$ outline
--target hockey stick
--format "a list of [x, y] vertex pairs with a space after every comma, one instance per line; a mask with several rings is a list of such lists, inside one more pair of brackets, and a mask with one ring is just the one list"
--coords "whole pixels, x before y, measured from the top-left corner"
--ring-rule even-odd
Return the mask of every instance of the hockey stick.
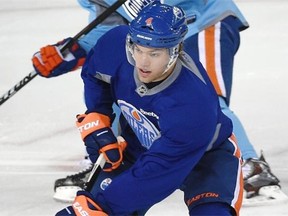
[[[86, 183], [85, 182], [84, 190], [90, 192], [96, 180], [97, 179], [99, 174], [103, 168], [106, 162], [105, 158], [103, 153], [101, 153], [98, 158], [94, 165], [92, 170], [90, 174]], [[127, 146], [127, 144], [123, 137], [121, 136], [117, 136], [117, 140], [119, 145], [122, 150], [123, 152]]]
[[85, 182], [84, 190], [88, 191], [90, 192], [97, 178], [104, 166], [106, 161], [103, 153], [101, 153], [98, 158], [94, 165], [92, 170], [90, 174], [86, 183]]
[[[104, 166], [106, 161], [103, 153], [101, 153], [98, 158], [94, 165], [92, 170], [90, 174], [86, 183], [85, 182], [84, 190], [88, 191], [92, 191], [91, 190], [95, 182], [98, 177], [99, 173], [100, 173]], [[123, 152], [126, 147], [127, 147], [127, 143], [126, 142], [122, 136], [117, 136], [117, 140], [119, 145]]]
[[[97, 178], [104, 166], [106, 162], [105, 158], [103, 153], [101, 153], [98, 158], [94, 165], [89, 177], [86, 183], [85, 182], [84, 190], [91, 192], [92, 189], [95, 182]], [[136, 210], [132, 215], [134, 216], [138, 216], [138, 214]]]
[[[126, 0], [118, 0], [106, 10], [102, 13], [93, 21], [71, 39], [66, 45], [61, 48], [61, 53], [63, 53], [67, 48], [71, 47], [71, 45], [83, 35], [87, 34], [89, 32], [95, 27], [101, 23], [109, 16], [119, 8], [122, 4], [126, 2]], [[0, 105], [1, 105], [14, 95], [16, 93], [38, 75], [36, 71], [32, 71], [4, 94], [3, 95], [0, 100]]]

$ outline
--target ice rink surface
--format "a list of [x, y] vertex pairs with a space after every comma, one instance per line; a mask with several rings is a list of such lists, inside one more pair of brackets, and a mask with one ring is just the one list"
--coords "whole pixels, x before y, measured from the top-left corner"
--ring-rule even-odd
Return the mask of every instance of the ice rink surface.
[[[83, 158], [84, 152], [83, 144], [74, 125], [75, 115], [85, 111], [82, 95], [82, 84], [78, 71], [60, 77], [51, 79], [45, 79], [38, 76], [29, 83], [0, 107], [0, 216], [51, 216], [67, 205], [53, 201], [53, 186], [56, 179], [78, 171], [78, 162]], [[288, 194], [288, 95], [288, 21], [288, 0], [237, 0], [236, 2], [250, 23], [250, 28], [242, 33], [242, 43], [235, 60], [234, 82], [232, 96], [231, 107], [241, 119], [258, 153], [263, 148], [265, 156], [273, 171], [281, 181], [281, 185], [284, 191]], [[33, 70], [30, 59], [34, 52], [44, 45], [53, 43], [69, 36], [74, 36], [87, 25], [88, 14], [78, 6], [76, 0], [49, 1], [39, 0], [0, 0], [0, 97]], [[187, 215], [187, 211], [182, 201], [182, 195], [179, 191], [155, 206], [148, 212], [147, 216], [178, 216]], [[256, 207], [242, 208], [241, 215], [245, 216], [268, 215], [288, 215], [288, 203], [279, 205]]]

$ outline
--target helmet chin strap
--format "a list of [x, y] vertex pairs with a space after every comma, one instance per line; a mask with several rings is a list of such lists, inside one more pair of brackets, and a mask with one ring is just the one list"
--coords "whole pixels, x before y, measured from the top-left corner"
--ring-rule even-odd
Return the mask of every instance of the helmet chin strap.
[[173, 66], [177, 59], [179, 55], [180, 44], [179, 46], [179, 44], [171, 48], [169, 48], [169, 52], [170, 56], [169, 61], [166, 67], [166, 68], [162, 74], [162, 75], [166, 73], [171, 67], [172, 66]]

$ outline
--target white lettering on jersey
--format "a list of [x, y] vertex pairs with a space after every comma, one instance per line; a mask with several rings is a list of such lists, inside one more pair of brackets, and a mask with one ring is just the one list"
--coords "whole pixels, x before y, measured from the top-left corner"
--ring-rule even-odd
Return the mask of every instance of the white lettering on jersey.
[[[134, 132], [138, 138], [143, 147], [147, 149], [151, 148], [153, 141], [154, 143], [155, 138], [159, 137], [160, 133], [160, 132], [155, 126], [148, 118], [132, 105], [122, 100], [118, 100], [118, 103], [121, 110], [124, 116]], [[154, 116], [152, 117], [156, 117], [160, 118], [155, 114], [153, 112]], [[149, 114], [152, 115], [152, 113]]]
[[151, 116], [157, 118], [155, 119], [159, 119], [159, 116], [152, 112], [147, 112], [140, 108], [140, 112], [144, 114], [145, 115]]
[[132, 19], [134, 19], [138, 14], [141, 9], [150, 3], [154, 1], [152, 0], [129, 0], [124, 3], [123, 7], [128, 16]]

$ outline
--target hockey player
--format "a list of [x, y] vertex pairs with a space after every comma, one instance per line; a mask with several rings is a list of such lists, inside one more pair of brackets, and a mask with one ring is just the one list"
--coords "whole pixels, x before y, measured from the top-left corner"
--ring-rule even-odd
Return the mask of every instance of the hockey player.
[[[99, 177], [91, 192], [79, 191], [77, 197], [71, 206], [57, 213], [56, 216], [73, 215], [141, 215], [152, 206], [165, 198], [178, 188], [184, 192], [184, 199], [190, 215], [238, 215], [241, 204], [243, 190], [242, 186], [241, 156], [232, 132], [232, 122], [221, 110], [216, 92], [200, 62], [191, 58], [182, 49], [182, 43], [187, 30], [186, 20], [184, 13], [179, 7], [171, 6], [155, 1], [142, 9], [138, 16], [130, 24], [117, 27], [111, 30], [98, 40], [95, 46], [88, 56], [83, 67], [81, 74], [84, 84], [84, 93], [87, 110], [84, 114], [77, 116], [77, 125], [88, 152], [90, 158], [94, 163], [101, 151], [104, 155], [107, 161], [105, 169]], [[128, 144], [124, 152], [120, 147], [110, 127], [113, 116], [112, 104], [116, 102], [121, 110], [120, 122], [122, 135]]]
[[[200, 0], [190, 1], [182, 0], [162, 1], [168, 4], [181, 6], [185, 11], [188, 16], [188, 26], [189, 30], [184, 45], [184, 49], [190, 54], [196, 55], [203, 64], [208, 73], [217, 92], [221, 106], [223, 112], [232, 119], [236, 136], [245, 162], [243, 168], [245, 181], [246, 197], [254, 199], [253, 204], [257, 198], [262, 204], [264, 200], [270, 201], [273, 199], [257, 196], [261, 188], [265, 187], [266, 191], [272, 190], [269, 195], [275, 199], [273, 192], [274, 190], [284, 195], [280, 190], [279, 181], [271, 172], [270, 168], [262, 155], [258, 157], [241, 123], [235, 114], [229, 109], [229, 104], [231, 93], [234, 57], [239, 47], [240, 41], [239, 31], [248, 28], [248, 24], [243, 16], [232, 0], [223, 1], [210, 0], [206, 1]], [[59, 56], [56, 46], [53, 54], [45, 51], [52, 46], [42, 48], [41, 54], [37, 53], [33, 60], [36, 71], [41, 75], [47, 77], [53, 77], [67, 72], [83, 64], [83, 59], [88, 52], [102, 34], [116, 25], [121, 24], [126, 24], [134, 18], [142, 7], [154, 0], [139, 1], [127, 0], [127, 2], [115, 13], [87, 35], [79, 40], [75, 45], [71, 51], [75, 57], [68, 61]], [[68, 176], [55, 182], [55, 198], [61, 200], [68, 201], [74, 199], [75, 191], [83, 187], [85, 180], [90, 171], [90, 167], [74, 175]], [[93, 0], [95, 1], [78, 0], [80, 4], [90, 12], [90, 21], [116, 1]], [[49, 59], [57, 57], [57, 64], [46, 64], [42, 57]], [[72, 193], [68, 193], [71, 188]]]

